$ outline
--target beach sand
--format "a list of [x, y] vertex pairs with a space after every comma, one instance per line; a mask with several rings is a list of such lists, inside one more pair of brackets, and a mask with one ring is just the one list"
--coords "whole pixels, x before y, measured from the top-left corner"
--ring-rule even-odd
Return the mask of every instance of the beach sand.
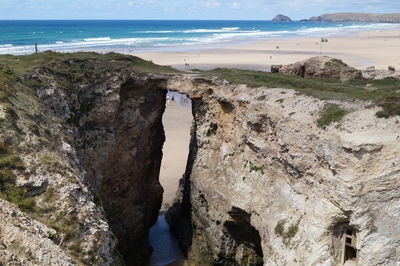
[[[163, 122], [166, 138], [163, 149], [163, 156], [160, 173], [160, 182], [164, 189], [163, 202], [163, 206], [167, 205], [171, 205], [176, 193], [180, 179], [184, 173], [186, 165], [189, 148], [190, 136], [190, 131], [192, 120], [192, 116], [191, 109], [183, 107], [174, 102], [167, 103], [165, 112], [163, 116]], [[162, 210], [166, 208], [163, 207]]]
[[[400, 27], [399, 30], [361, 32], [346, 36], [328, 37], [328, 42], [321, 45], [320, 39], [316, 37], [312, 38], [300, 38], [276, 39], [263, 41], [251, 42], [241, 45], [230, 45], [223, 48], [213, 49], [204, 49], [194, 48], [190, 51], [176, 51], [143, 53], [134, 53], [132, 54], [161, 65], [170, 65], [176, 68], [184, 70], [193, 69], [210, 69], [218, 67], [228, 67], [263, 70], [268, 70], [272, 64], [287, 64], [306, 59], [313, 56], [324, 55], [330, 56], [341, 59], [345, 62], [354, 67], [361, 69], [373, 65], [378, 68], [386, 69], [390, 64], [400, 70]], [[189, 66], [185, 66], [185, 61]]]

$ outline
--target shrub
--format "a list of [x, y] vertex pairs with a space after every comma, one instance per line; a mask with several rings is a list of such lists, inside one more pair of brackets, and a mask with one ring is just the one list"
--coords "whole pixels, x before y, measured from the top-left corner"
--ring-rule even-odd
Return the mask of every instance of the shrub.
[[91, 191], [91, 193], [93, 197], [93, 201], [97, 206], [101, 206], [102, 205], [101, 201], [101, 197], [99, 195], [96, 191]]
[[285, 220], [280, 220], [282, 221], [279, 221], [275, 227], [274, 232], [276, 235], [283, 236], [284, 234], [285, 229], [284, 226], [286, 222]]
[[320, 117], [317, 121], [318, 126], [321, 127], [327, 126], [332, 123], [334, 122], [338, 122], [339, 121], [346, 115], [347, 111], [341, 108], [337, 105], [331, 104], [329, 104], [325, 106], [320, 115]]
[[246, 161], [245, 163], [245, 167], [247, 167], [248, 166], [250, 170], [250, 172], [261, 172], [261, 174], [264, 174], [264, 167], [262, 166], [258, 166], [254, 164], [250, 161]]
[[297, 224], [289, 226], [288, 231], [286, 233], [286, 237], [290, 239], [294, 237], [297, 234], [298, 230], [298, 225]]
[[1, 192], [4, 188], [5, 184], [10, 183], [13, 179], [12, 173], [10, 171], [2, 169], [0, 169], [0, 190]]
[[40, 162], [47, 165], [53, 165], [55, 160], [54, 161], [54, 157], [48, 154], [44, 155], [42, 155], [39, 159]]
[[5, 144], [5, 143], [0, 141], [0, 156], [5, 154], [8, 153], [8, 150]]
[[24, 169], [24, 166], [20, 157], [15, 155], [8, 155], [6, 156], [0, 157], [0, 168], [4, 168], [19, 169]]
[[5, 199], [15, 204], [19, 204], [19, 203], [26, 198], [25, 191], [15, 185], [15, 180], [12, 180], [12, 181], [5, 184], [2, 192]]
[[54, 243], [58, 244], [59, 242], [59, 238], [57, 234], [58, 233], [54, 233], [50, 231], [48, 233], [48, 238], [54, 242]]
[[389, 113], [386, 113], [388, 112], [381, 110], [383, 111], [378, 111], [376, 114], [377, 117], [380, 118], [388, 118], [390, 117]]
[[22, 211], [29, 212], [34, 210], [35, 204], [35, 199], [31, 197], [30, 197], [23, 199], [18, 205], [18, 206]]
[[48, 186], [45, 193], [43, 193], [43, 200], [47, 202], [51, 201], [53, 199], [54, 195], [54, 189], [55, 191], [54, 187], [50, 186]]
[[288, 227], [287, 231], [285, 231], [285, 228], [286, 220], [280, 220], [275, 227], [274, 232], [277, 235], [282, 237], [285, 244], [289, 244], [291, 239], [297, 234], [298, 230], [298, 222], [297, 224], [293, 224]]
[[378, 105], [383, 108], [383, 111], [380, 111], [376, 113], [377, 118], [378, 117], [382, 117], [387, 118], [391, 116], [393, 116], [400, 115], [400, 95], [391, 95], [393, 96], [384, 97], [378, 100]]

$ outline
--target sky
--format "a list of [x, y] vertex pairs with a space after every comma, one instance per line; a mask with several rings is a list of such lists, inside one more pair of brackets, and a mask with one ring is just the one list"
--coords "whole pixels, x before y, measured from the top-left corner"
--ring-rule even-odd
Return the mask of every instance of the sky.
[[343, 12], [393, 13], [400, 12], [400, 0], [0, 0], [0, 20], [21, 19], [210, 19], [233, 20], [268, 20], [279, 14], [287, 15], [293, 19], [302, 19], [326, 13]]

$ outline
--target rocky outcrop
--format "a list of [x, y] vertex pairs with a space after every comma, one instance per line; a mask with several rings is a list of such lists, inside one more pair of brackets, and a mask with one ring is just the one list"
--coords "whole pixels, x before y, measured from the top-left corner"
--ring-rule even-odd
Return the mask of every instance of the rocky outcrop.
[[303, 77], [309, 77], [328, 78], [345, 80], [358, 79], [362, 78], [361, 71], [357, 70], [354, 68], [350, 67], [342, 61], [338, 59], [326, 56], [320, 56], [318, 57], [313, 57], [309, 59], [292, 64], [281, 66], [283, 65], [275, 65], [271, 66], [271, 72], [276, 73], [280, 73], [300, 76]]
[[[350, 111], [340, 123], [335, 123], [322, 130], [316, 124], [317, 115], [326, 103], [311, 97], [299, 95], [294, 90], [261, 88], [253, 89], [243, 86], [234, 86], [221, 82], [208, 82], [189, 78], [185, 83], [182, 79], [169, 80], [168, 87], [187, 94], [193, 100], [195, 152], [196, 156], [191, 166], [190, 176], [185, 180], [190, 197], [193, 229], [192, 245], [188, 252], [190, 262], [199, 265], [336, 265], [342, 262], [341, 254], [346, 253], [345, 260], [350, 262], [358, 260], [359, 265], [396, 265], [400, 260], [396, 250], [400, 228], [397, 224], [399, 195], [400, 151], [398, 116], [384, 120], [375, 117], [376, 108], [369, 108], [368, 103], [357, 103], [335, 102]], [[348, 233], [355, 239], [355, 247], [343, 248], [341, 242]]]
[[388, 67], [388, 70], [376, 69], [374, 68], [376, 67], [370, 66], [372, 67], [367, 67], [366, 69], [361, 71], [362, 73], [362, 78], [368, 80], [374, 80], [393, 79], [400, 79], [400, 73], [397, 71], [392, 67]]
[[301, 21], [313, 22], [317, 22], [340, 23], [358, 22], [369, 23], [400, 23], [400, 13], [384, 14], [359, 13], [335, 13], [331, 14], [326, 14], [319, 16], [309, 18]]
[[292, 20], [288, 17], [284, 15], [280, 14], [276, 16], [271, 20], [274, 22], [292, 22]]

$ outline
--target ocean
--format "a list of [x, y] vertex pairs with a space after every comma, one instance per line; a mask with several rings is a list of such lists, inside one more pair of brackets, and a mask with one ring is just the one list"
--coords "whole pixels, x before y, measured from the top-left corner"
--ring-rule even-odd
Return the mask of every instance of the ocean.
[[189, 49], [194, 46], [202, 48], [214, 45], [225, 45], [230, 42], [260, 40], [275, 38], [303, 37], [307, 36], [326, 37], [339, 34], [347, 34], [355, 31], [389, 29], [397, 24], [329, 23], [292, 22], [292, 23], [264, 21], [208, 21], [200, 20], [194, 21], [172, 20], [131, 20], [127, 21], [119, 20], [114, 21], [110, 20], [96, 21], [82, 20], [24, 21], [0, 21], [0, 54], [28, 54], [34, 52], [34, 44], [37, 43], [39, 51], [51, 50], [63, 52], [70, 51], [112, 51], [123, 52], [180, 49]]

